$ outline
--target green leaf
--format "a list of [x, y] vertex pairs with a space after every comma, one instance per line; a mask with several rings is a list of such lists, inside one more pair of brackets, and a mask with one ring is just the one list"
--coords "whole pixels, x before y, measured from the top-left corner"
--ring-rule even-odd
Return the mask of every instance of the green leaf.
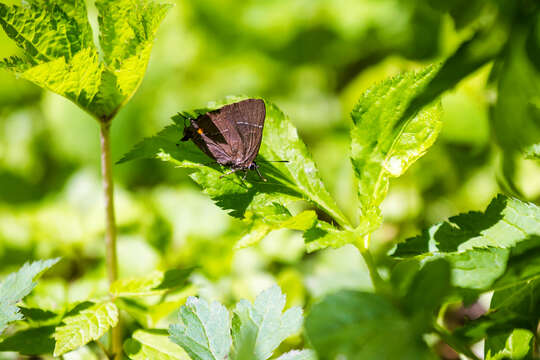
[[94, 340], [98, 339], [102, 336], [112, 327], [116, 326], [118, 319], [118, 310], [115, 304], [111, 302], [101, 302], [94, 305], [63, 319], [63, 325], [56, 328], [55, 332], [53, 336], [56, 341], [54, 352], [54, 356], [59, 356], [65, 353], [76, 349]]
[[20, 301], [31, 292], [33, 288], [37, 285], [36, 280], [43, 272], [57, 263], [61, 259], [57, 258], [42, 261], [38, 261], [24, 264], [20, 270], [7, 276], [0, 284], [0, 335], [10, 322], [23, 319], [23, 317], [16, 305]]
[[260, 241], [269, 233], [274, 230], [281, 229], [289, 229], [303, 231], [309, 230], [317, 220], [316, 212], [311, 210], [304, 211], [295, 216], [291, 216], [290, 212], [285, 208], [276, 203], [275, 206], [277, 211], [271, 216], [266, 216], [260, 217], [259, 213], [257, 219], [245, 219], [251, 223], [248, 232], [236, 243], [235, 248], [237, 249], [246, 247], [254, 244]]
[[537, 249], [509, 260], [507, 271], [498, 279], [492, 287], [494, 291], [491, 301], [490, 308], [487, 313], [479, 318], [469, 322], [455, 332], [457, 336], [470, 344], [486, 339], [486, 343], [492, 350], [493, 354], [504, 348], [507, 339], [514, 329], [519, 328], [535, 332], [540, 318], [540, 257]]
[[148, 329], [146, 330], [138, 330], [134, 332], [132, 338], [128, 339], [124, 344], [124, 350], [127, 356], [133, 360], [144, 360], [148, 359], [157, 360], [190, 360], [190, 358], [182, 348], [171, 342], [166, 330]]
[[357, 233], [352, 230], [341, 230], [326, 222], [319, 220], [314, 223], [314, 225], [304, 232], [303, 236], [307, 251], [312, 252], [329, 247], [337, 248], [350, 243], [354, 243], [361, 239], [362, 235], [361, 233]]
[[54, 349], [55, 343], [54, 339], [52, 338], [55, 328], [54, 326], [42, 326], [44, 327], [31, 328], [19, 331], [0, 342], [0, 352], [7, 351], [20, 353], [22, 355], [26, 355], [30, 356], [35, 355], [39, 355], [52, 354]]
[[[512, 16], [506, 16], [512, 13], [513, 9], [502, 9], [498, 12], [500, 17], [490, 15], [482, 23], [483, 26], [479, 26], [477, 31], [467, 40], [463, 42], [453, 54], [444, 61], [437, 72], [424, 87], [407, 106], [399, 123], [404, 123], [408, 119], [418, 113], [422, 108], [431, 103], [436, 99], [444, 92], [451, 89], [463, 79], [478, 69], [496, 58], [504, 48], [507, 42], [512, 21]], [[514, 3], [510, 2], [500, 2], [506, 6], [512, 8]]]
[[502, 360], [506, 359], [519, 360], [526, 358], [528, 355], [531, 356], [533, 344], [531, 343], [534, 338], [534, 334], [531, 331], [523, 329], [515, 329], [507, 336], [497, 337], [496, 339], [492, 339], [486, 342], [485, 346], [486, 360]]
[[435, 141], [440, 131], [442, 124], [440, 120], [441, 110], [440, 104], [431, 105], [407, 119], [399, 125], [409, 104], [425, 87], [436, 74], [439, 67], [431, 66], [419, 72], [409, 72], [379, 83], [366, 91], [357, 104], [351, 114], [354, 124], [351, 134], [351, 157], [355, 173], [358, 179], [358, 196], [360, 203], [361, 216], [371, 224], [379, 225], [381, 221], [379, 206], [387, 194], [390, 178], [401, 176], [413, 162], [422, 156]]
[[424, 322], [428, 327], [431, 323], [430, 319], [434, 318], [436, 311], [441, 305], [445, 297], [449, 295], [451, 289], [450, 278], [450, 267], [447, 261], [443, 259], [437, 259], [427, 263], [422, 268], [415, 276], [404, 298], [405, 309], [411, 314], [417, 312], [428, 319]]
[[501, 69], [498, 73], [498, 89], [497, 101], [492, 112], [492, 120], [497, 140], [509, 157], [515, 152], [522, 152], [533, 158], [537, 154], [540, 146], [540, 70], [533, 63], [527, 54], [526, 44], [527, 36], [530, 31], [533, 19], [524, 17], [519, 20], [519, 25], [514, 27], [509, 42], [508, 50], [499, 65]]
[[152, 290], [161, 283], [164, 275], [162, 271], [153, 271], [153, 272], [143, 277], [131, 278], [126, 278], [120, 279], [111, 284], [110, 289], [110, 293], [115, 297], [147, 296], [159, 294], [159, 291], [154, 291]]
[[314, 352], [310, 350], [305, 350], [297, 351], [299, 350], [294, 350], [280, 356], [277, 360], [317, 360], [316, 356]]
[[320, 357], [325, 358], [370, 359], [374, 360], [383, 359], [397, 359], [406, 360], [435, 359], [434, 355], [430, 353], [422, 338], [422, 334], [417, 332], [410, 320], [404, 316], [385, 298], [377, 294], [352, 291], [342, 291], [326, 297], [320, 302], [314, 305], [306, 320], [306, 329], [308, 338]]
[[169, 332], [171, 336], [171, 340], [182, 347], [190, 356], [194, 360], [223, 360], [227, 358], [231, 347], [230, 321], [227, 309], [220, 304], [216, 302], [209, 304], [204, 300], [193, 297], [189, 297], [186, 303], [180, 310], [180, 317], [181, 323], [171, 325]]
[[233, 351], [231, 358], [237, 360], [263, 360], [268, 359], [283, 340], [299, 331], [303, 321], [301, 308], [297, 307], [290, 308], [282, 314], [286, 300], [286, 296], [282, 294], [280, 288], [276, 285], [260, 293], [253, 304], [246, 300], [241, 300], [236, 306], [234, 310], [232, 335], [234, 344]]
[[175, 269], [167, 271], [167, 272], [155, 271], [143, 277], [118, 279], [110, 287], [110, 293], [115, 297], [132, 297], [158, 295], [175, 289], [185, 285], [187, 279], [193, 270], [193, 268], [187, 269]]
[[90, 104], [98, 92], [101, 84], [101, 75], [103, 71], [103, 65], [99, 62], [97, 50], [93, 48], [87, 48], [76, 53], [69, 63], [62, 57], [34, 66], [19, 74], [23, 78], [33, 82], [39, 86], [64, 96], [76, 103], [82, 106], [90, 106]]
[[41, 325], [50, 323], [55, 322], [60, 320], [61, 315], [55, 313], [51, 311], [37, 308], [29, 308], [21, 306], [19, 307], [20, 311], [24, 317], [25, 320], [32, 324], [41, 324]]
[[[236, 173], [220, 178], [227, 169], [211, 163], [210, 159], [191, 142], [179, 142], [186, 120], [245, 98], [232, 97], [223, 102], [212, 104], [205, 108], [179, 114], [173, 118], [175, 125], [168, 126], [154, 137], [145, 139], [124, 156], [119, 162], [143, 158], [158, 158], [178, 166], [192, 170], [191, 176], [220, 207], [229, 211], [231, 216], [246, 219], [253, 233], [241, 242], [240, 246], [255, 242], [272, 229], [287, 227], [305, 229], [312, 224], [312, 213], [294, 216], [289, 210], [290, 203], [300, 200], [307, 200], [327, 213], [339, 224], [344, 227], [350, 227], [349, 223], [338, 207], [320, 179], [319, 173], [304, 144], [299, 138], [296, 130], [288, 118], [274, 105], [266, 101], [266, 116], [262, 142], [257, 161], [264, 176], [268, 178], [268, 182], [263, 182], [255, 175], [250, 176], [244, 181]], [[265, 161], [287, 160], [287, 163], [270, 163]]]
[[99, 14], [98, 19], [100, 27], [100, 44], [104, 52], [105, 61], [107, 65], [116, 70], [121, 69], [125, 66], [125, 62], [130, 60], [144, 52], [144, 48], [152, 41], [159, 25], [172, 5], [168, 4], [159, 4], [152, 1], [114, 0], [97, 0], [96, 4]]
[[467, 1], [459, 0], [452, 0], [448, 1], [440, 0], [427, 0], [430, 6], [442, 12], [448, 12], [454, 20], [456, 28], [460, 29], [481, 15], [486, 2], [482, 0], [471, 0]]
[[103, 63], [93, 42], [92, 30], [89, 24], [84, 0], [61, 1], [32, 0], [29, 5], [19, 6], [9, 6], [0, 3], [0, 22], [6, 33], [24, 51], [24, 56], [20, 58], [11, 57], [0, 62], [0, 66], [16, 73], [22, 77], [69, 99], [98, 119], [104, 121], [109, 121], [132, 96], [142, 81], [150, 55], [152, 44], [158, 26], [171, 6], [145, 0], [97, 1], [101, 26], [101, 47], [105, 53]]
[[448, 222], [443, 222], [432, 227], [421, 235], [407, 240], [398, 245], [393, 255], [400, 257], [410, 257], [414, 256], [424, 261], [437, 258], [445, 258], [452, 266], [452, 281], [455, 286], [473, 289], [487, 289], [504, 273], [509, 256], [519, 255], [539, 245], [537, 238], [540, 233], [540, 208], [531, 203], [525, 203], [518, 200], [500, 195], [492, 201], [484, 213], [478, 212], [471, 212], [450, 218]]
[[[6, 33], [25, 53], [33, 64], [47, 62], [62, 57], [68, 60], [83, 48], [93, 46], [92, 42], [83, 42], [88, 41], [88, 37], [83, 36], [83, 31], [73, 17], [68, 16], [58, 4], [58, 1], [54, 1], [47, 7], [41, 7], [35, 4], [20, 6], [14, 5], [10, 7], [0, 2], [0, 24]], [[78, 11], [86, 12], [83, 1], [78, 0]]]
[[[269, 358], [282, 341], [300, 330], [302, 323], [302, 309], [295, 307], [283, 312], [285, 304], [285, 297], [278, 286], [274, 286], [259, 294], [253, 304], [246, 300], [240, 300], [235, 307], [232, 322], [232, 338], [231, 334], [231, 323], [228, 310], [217, 302], [210, 304], [203, 300], [191, 296], [180, 310], [180, 317], [181, 323], [171, 325], [169, 331], [172, 341], [183, 347], [193, 360], [263, 360]], [[292, 352], [279, 358], [281, 359], [313, 359], [311, 351]]]

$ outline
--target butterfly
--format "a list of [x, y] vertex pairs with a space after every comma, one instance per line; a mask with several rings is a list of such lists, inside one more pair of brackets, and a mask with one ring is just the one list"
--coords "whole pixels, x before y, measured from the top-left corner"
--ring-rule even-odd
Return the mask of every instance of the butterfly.
[[224, 106], [216, 110], [208, 112], [194, 119], [190, 119], [190, 125], [184, 127], [184, 135], [181, 141], [187, 141], [191, 139], [202, 151], [221, 165], [229, 167], [230, 171], [221, 176], [223, 176], [242, 170], [245, 173], [243, 179], [247, 176], [248, 170], [256, 170], [262, 181], [267, 181], [260, 173], [255, 159], [260, 149], [266, 112], [266, 107], [264, 101], [260, 99], [247, 99], [242, 101]]

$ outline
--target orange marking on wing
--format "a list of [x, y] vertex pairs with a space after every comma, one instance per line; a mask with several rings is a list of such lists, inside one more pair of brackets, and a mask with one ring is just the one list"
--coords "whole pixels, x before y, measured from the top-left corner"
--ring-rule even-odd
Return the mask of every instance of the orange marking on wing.
[[199, 128], [197, 131], [197, 133], [201, 135], [202, 133], [203, 135], [203, 131], [202, 128]]

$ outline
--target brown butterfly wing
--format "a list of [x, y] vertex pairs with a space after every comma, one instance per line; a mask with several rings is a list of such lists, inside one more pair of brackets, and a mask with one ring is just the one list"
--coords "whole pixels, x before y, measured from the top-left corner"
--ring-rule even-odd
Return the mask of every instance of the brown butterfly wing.
[[264, 101], [259, 99], [248, 99], [231, 105], [231, 109], [228, 113], [231, 117], [242, 140], [242, 145], [240, 151], [238, 151], [234, 159], [235, 165], [244, 168], [248, 168], [253, 162], [259, 151], [262, 139], [263, 129], [266, 112]]
[[190, 136], [194, 143], [205, 153], [219, 163], [225, 165], [232, 164], [232, 160], [233, 150], [229, 142], [231, 137], [229, 132], [237, 132], [231, 124], [227, 129], [225, 121], [217, 112], [211, 112], [200, 116], [196, 119], [192, 119], [191, 122]]

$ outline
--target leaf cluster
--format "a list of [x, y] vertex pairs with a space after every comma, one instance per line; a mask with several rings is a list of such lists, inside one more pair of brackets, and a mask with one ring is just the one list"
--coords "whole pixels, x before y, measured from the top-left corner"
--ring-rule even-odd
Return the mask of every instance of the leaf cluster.
[[[240, 360], [247, 359], [264, 360], [270, 358], [282, 341], [298, 332], [302, 325], [302, 310], [298, 307], [293, 307], [283, 312], [285, 305], [285, 297], [278, 286], [274, 286], [259, 294], [253, 304], [246, 300], [239, 301], [233, 311], [232, 322], [229, 313], [225, 307], [217, 302], [209, 303], [202, 299], [190, 297], [180, 311], [180, 323], [171, 325], [170, 329], [171, 339], [185, 350], [193, 360], [223, 360], [227, 359]], [[314, 359], [314, 354], [309, 350], [297, 351], [293, 350], [276, 358], [280, 360], [301, 360]]]
[[143, 79], [157, 28], [171, 6], [144, 0], [132, 1], [128, 0], [118, 1], [100, 0], [96, 1], [99, 24], [99, 47], [95, 44], [84, 0], [63, 1], [59, 0], [51, 1], [33, 0], [21, 5], [7, 5], [0, 2], [0, 24], [6, 33], [22, 51], [22, 56], [13, 56], [0, 61], [0, 66], [41, 87], [52, 91], [69, 99], [100, 121], [107, 122], [112, 119], [121, 107], [131, 98]]

